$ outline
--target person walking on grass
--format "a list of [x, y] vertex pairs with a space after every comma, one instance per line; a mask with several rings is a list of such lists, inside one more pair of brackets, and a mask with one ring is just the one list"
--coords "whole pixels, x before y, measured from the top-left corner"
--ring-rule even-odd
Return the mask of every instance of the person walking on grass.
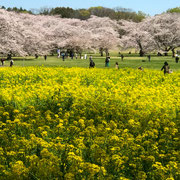
[[38, 54], [35, 54], [35, 59], [38, 59]]
[[4, 65], [5, 59], [2, 58], [1, 61], [3, 67]]
[[45, 62], [47, 59], [47, 55], [44, 55]]
[[167, 62], [164, 62], [164, 65], [161, 69], [161, 71], [164, 70], [164, 74], [168, 74], [170, 69], [170, 68]]
[[105, 67], [109, 67], [110, 65], [110, 56], [107, 56], [105, 60]]
[[63, 62], [65, 59], [65, 52], [63, 52], [61, 54]]
[[72, 60], [74, 56], [74, 55], [73, 51], [72, 50], [69, 52], [69, 56]]
[[89, 59], [90, 61], [89, 68], [94, 68], [95, 66], [95, 64], [93, 60], [92, 61], [92, 56], [90, 56]]
[[148, 55], [147, 57], [150, 63], [151, 57], [151, 55]]
[[176, 53], [175, 58], [175, 62], [178, 63], [179, 59], [179, 57]]
[[10, 66], [11, 68], [14, 64], [14, 62], [11, 58], [10, 62]]
[[119, 66], [118, 62], [116, 62], [115, 67], [117, 69], [119, 69]]
[[124, 57], [123, 53], [122, 55], [121, 53], [121, 59], [123, 62]]
[[60, 49], [57, 49], [58, 58], [60, 58], [60, 55], [61, 53]]
[[90, 63], [89, 68], [94, 68], [95, 66], [95, 64], [93, 60], [91, 60]]

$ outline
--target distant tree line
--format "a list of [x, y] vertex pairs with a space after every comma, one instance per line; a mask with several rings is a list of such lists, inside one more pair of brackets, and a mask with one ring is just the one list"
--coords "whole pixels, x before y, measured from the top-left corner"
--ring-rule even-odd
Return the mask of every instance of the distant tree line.
[[118, 7], [113, 9], [109, 8], [101, 7], [102, 6], [95, 7], [91, 7], [88, 9], [74, 9], [67, 7], [62, 7], [50, 8], [44, 7], [37, 10], [38, 9], [25, 10], [27, 9], [19, 8], [15, 7], [11, 8], [10, 7], [6, 8], [3, 6], [0, 8], [5, 9], [8, 11], [11, 11], [25, 13], [33, 14], [50, 15], [58, 15], [62, 17], [63, 18], [74, 18], [82, 20], [86, 20], [90, 18], [91, 15], [94, 15], [100, 17], [109, 17], [110, 19], [119, 20], [123, 19], [126, 20], [130, 20], [136, 22], [140, 22], [147, 17], [147, 14], [144, 13], [140, 11], [136, 12], [130, 9], [122, 8]]
[[8, 11], [12, 11], [22, 13], [26, 13], [33, 14], [32, 11], [21, 8], [23, 7], [17, 8], [18, 7], [9, 8], [11, 7], [6, 8], [5, 6], [0, 6], [1, 9], [6, 9]]
[[177, 8], [168, 9], [167, 12], [170, 13], [180, 13], [180, 7], [175, 7]]
[[[139, 22], [143, 20], [147, 15], [144, 13], [140, 11], [137, 13], [131, 10], [132, 9], [118, 8], [112, 9], [99, 6], [100, 7], [92, 7], [88, 9], [79, 9], [75, 10], [71, 8], [59, 7], [53, 8], [49, 11], [49, 15], [61, 15], [62, 18], [75, 18], [83, 20], [89, 19], [91, 15], [94, 15], [100, 17], [108, 17], [112, 19], [118, 20], [123, 19], [127, 20], [131, 20], [135, 22]], [[46, 10], [44, 11], [42, 8], [41, 14], [48, 14]]]
[[[82, 20], [86, 20], [90, 18], [91, 15], [94, 15], [100, 17], [109, 17], [110, 19], [117, 20], [122, 20], [122, 19], [126, 20], [130, 20], [134, 22], [140, 22], [148, 16], [148, 15], [144, 13], [141, 11], [135, 12], [131, 9], [117, 7], [113, 9], [100, 6], [96, 7], [91, 7], [88, 9], [74, 9], [67, 7], [61, 7], [51, 8], [45, 7], [38, 9], [34, 9], [28, 10], [21, 8], [23, 7], [17, 8], [18, 7], [9, 8], [11, 7], [6, 8], [3, 6], [2, 5], [1, 9], [5, 9], [8, 11], [12, 11], [16, 12], [33, 14], [50, 15], [58, 15], [62, 18], [74, 18]], [[176, 7], [176, 8], [169, 9], [165, 12], [172, 13], [180, 13], [180, 7]]]

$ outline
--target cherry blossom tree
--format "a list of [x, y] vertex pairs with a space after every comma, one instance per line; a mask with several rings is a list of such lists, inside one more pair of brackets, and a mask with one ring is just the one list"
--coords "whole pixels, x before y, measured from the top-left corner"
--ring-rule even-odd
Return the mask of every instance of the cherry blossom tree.
[[118, 25], [116, 21], [111, 20], [108, 18], [100, 18], [93, 16], [87, 21], [83, 21], [75, 19], [64, 19], [59, 17], [53, 16], [32, 15], [28, 14], [24, 14], [12, 12], [8, 12], [5, 10], [0, 10], [0, 51], [6, 54], [10, 52], [23, 56], [27, 55], [42, 54], [46, 54], [54, 49], [58, 48], [62, 48], [69, 49], [81, 52], [82, 50], [89, 49], [94, 49], [101, 48], [108, 53], [108, 49], [112, 48], [117, 46], [119, 40], [117, 28]]
[[180, 46], [180, 18], [179, 14], [171, 13], [167, 13], [147, 18], [143, 21], [139, 23], [136, 23], [123, 20], [118, 22], [107, 17], [100, 17], [92, 16], [88, 20], [70, 19], [61, 18], [56, 16], [52, 16], [34, 15], [11, 12], [1, 9], [0, 10], [0, 52], [6, 54], [10, 52], [21, 56], [39, 54], [47, 54], [58, 48], [69, 49], [72, 51], [81, 52], [88, 49], [100, 49], [102, 54], [104, 50], [107, 56], [109, 50], [114, 48], [120, 45], [125, 48], [131, 47], [139, 50], [142, 57], [146, 52], [154, 50], [162, 50], [166, 52], [170, 50], [174, 51], [175, 48]]
[[75, 26], [68, 24], [70, 23], [66, 24], [64, 21], [60, 21], [57, 25], [52, 31], [52, 32], [53, 46], [56, 47], [66, 49], [70, 49], [70, 50], [79, 52], [86, 49], [89, 49], [90, 47], [91, 32], [82, 28], [81, 26]]
[[178, 13], [166, 13], [152, 17], [147, 18], [143, 23], [145, 28], [144, 29], [150, 33], [151, 37], [153, 40], [155, 44], [155, 47], [156, 49], [164, 51], [165, 55], [167, 55], [168, 51], [172, 50], [174, 53], [174, 49], [180, 46], [180, 17]]
[[94, 49], [100, 49], [101, 55], [105, 50], [107, 56], [108, 54], [109, 49], [112, 49], [118, 46], [119, 42], [119, 38], [118, 27], [117, 21], [111, 19], [107, 17], [101, 17], [91, 16], [91, 18], [87, 20], [85, 24], [83, 25], [85, 29], [87, 29], [91, 31], [92, 33], [92, 43], [91, 47]]
[[163, 14], [152, 17], [147, 18], [143, 21], [139, 23], [136, 23], [123, 20], [118, 22], [123, 26], [120, 26], [121, 34], [122, 38], [121, 40], [123, 48], [128, 47], [133, 47], [138, 48], [140, 52], [140, 56], [143, 56], [143, 54], [149, 51], [155, 50], [162, 51], [167, 55], [167, 52], [170, 50], [174, 51], [175, 48], [180, 46], [180, 18], [179, 14], [173, 13], [167, 13]]
[[37, 16], [32, 15], [28, 14], [20, 14], [13, 12], [8, 12], [4, 10], [0, 10], [0, 49], [3, 54], [7, 54], [10, 52], [13, 54], [24, 56], [27, 55], [31, 55], [37, 53], [43, 54], [43, 53], [47, 52], [46, 44], [44, 43], [45, 39], [45, 33], [43, 33], [43, 28], [39, 27], [38, 24]]
[[23, 51], [23, 49], [22, 45], [23, 44], [19, 43], [23, 41], [23, 37], [21, 33], [20, 34], [20, 29], [15, 18], [12, 18], [13, 13], [6, 13], [8, 12], [4, 10], [0, 10], [0, 50], [1, 54], [7, 54], [10, 52], [15, 54], [16, 53], [23, 55], [27, 54]]
[[118, 22], [121, 25], [120, 28], [121, 44], [121, 45], [124, 49], [129, 48], [135, 48], [139, 50], [140, 57], [141, 56], [142, 56], [146, 53], [153, 50], [154, 48], [154, 42], [152, 38], [150, 33], [149, 32], [145, 30], [145, 25], [143, 22], [139, 23], [132, 22], [130, 21], [122, 20]]

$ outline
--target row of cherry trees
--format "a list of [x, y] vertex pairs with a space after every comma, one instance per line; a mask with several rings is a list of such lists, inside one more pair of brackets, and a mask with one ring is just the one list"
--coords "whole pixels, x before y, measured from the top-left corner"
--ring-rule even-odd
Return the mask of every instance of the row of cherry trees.
[[127, 48], [128, 47], [134, 47], [140, 50], [140, 55], [143, 56], [143, 54], [149, 51], [156, 50], [164, 52], [166, 56], [168, 52], [168, 51], [172, 50], [173, 54], [175, 53], [175, 48], [180, 47], [180, 15], [175, 13], [171, 14], [169, 13], [165, 13], [167, 14], [163, 14], [152, 17], [146, 18], [143, 22], [137, 23], [125, 21], [121, 21], [121, 24], [123, 27], [124, 36], [122, 36], [121, 42], [123, 43], [123, 47]]
[[149, 51], [156, 50], [162, 50], [167, 52], [180, 46], [180, 16], [177, 14], [164, 14], [146, 18], [142, 23], [137, 23], [126, 21], [118, 21], [112, 20], [107, 17], [102, 17], [104, 18], [93, 16], [89, 20], [67, 19], [54, 16], [48, 16], [24, 14], [6, 11], [1, 9], [0, 12], [0, 53], [3, 54], [11, 53], [23, 56], [27, 55], [42, 54], [47, 54], [58, 48], [65, 49], [69, 49], [80, 53], [84, 50], [89, 50], [87, 49], [95, 50], [100, 49], [108, 54], [108, 50], [117, 47], [127, 48], [132, 47], [140, 50], [141, 55]]

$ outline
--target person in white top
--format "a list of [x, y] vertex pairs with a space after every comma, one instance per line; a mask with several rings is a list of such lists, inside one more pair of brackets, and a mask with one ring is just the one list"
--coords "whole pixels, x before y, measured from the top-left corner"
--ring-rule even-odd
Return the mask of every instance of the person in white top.
[[57, 49], [58, 58], [60, 58], [61, 52], [60, 54], [60, 49]]

